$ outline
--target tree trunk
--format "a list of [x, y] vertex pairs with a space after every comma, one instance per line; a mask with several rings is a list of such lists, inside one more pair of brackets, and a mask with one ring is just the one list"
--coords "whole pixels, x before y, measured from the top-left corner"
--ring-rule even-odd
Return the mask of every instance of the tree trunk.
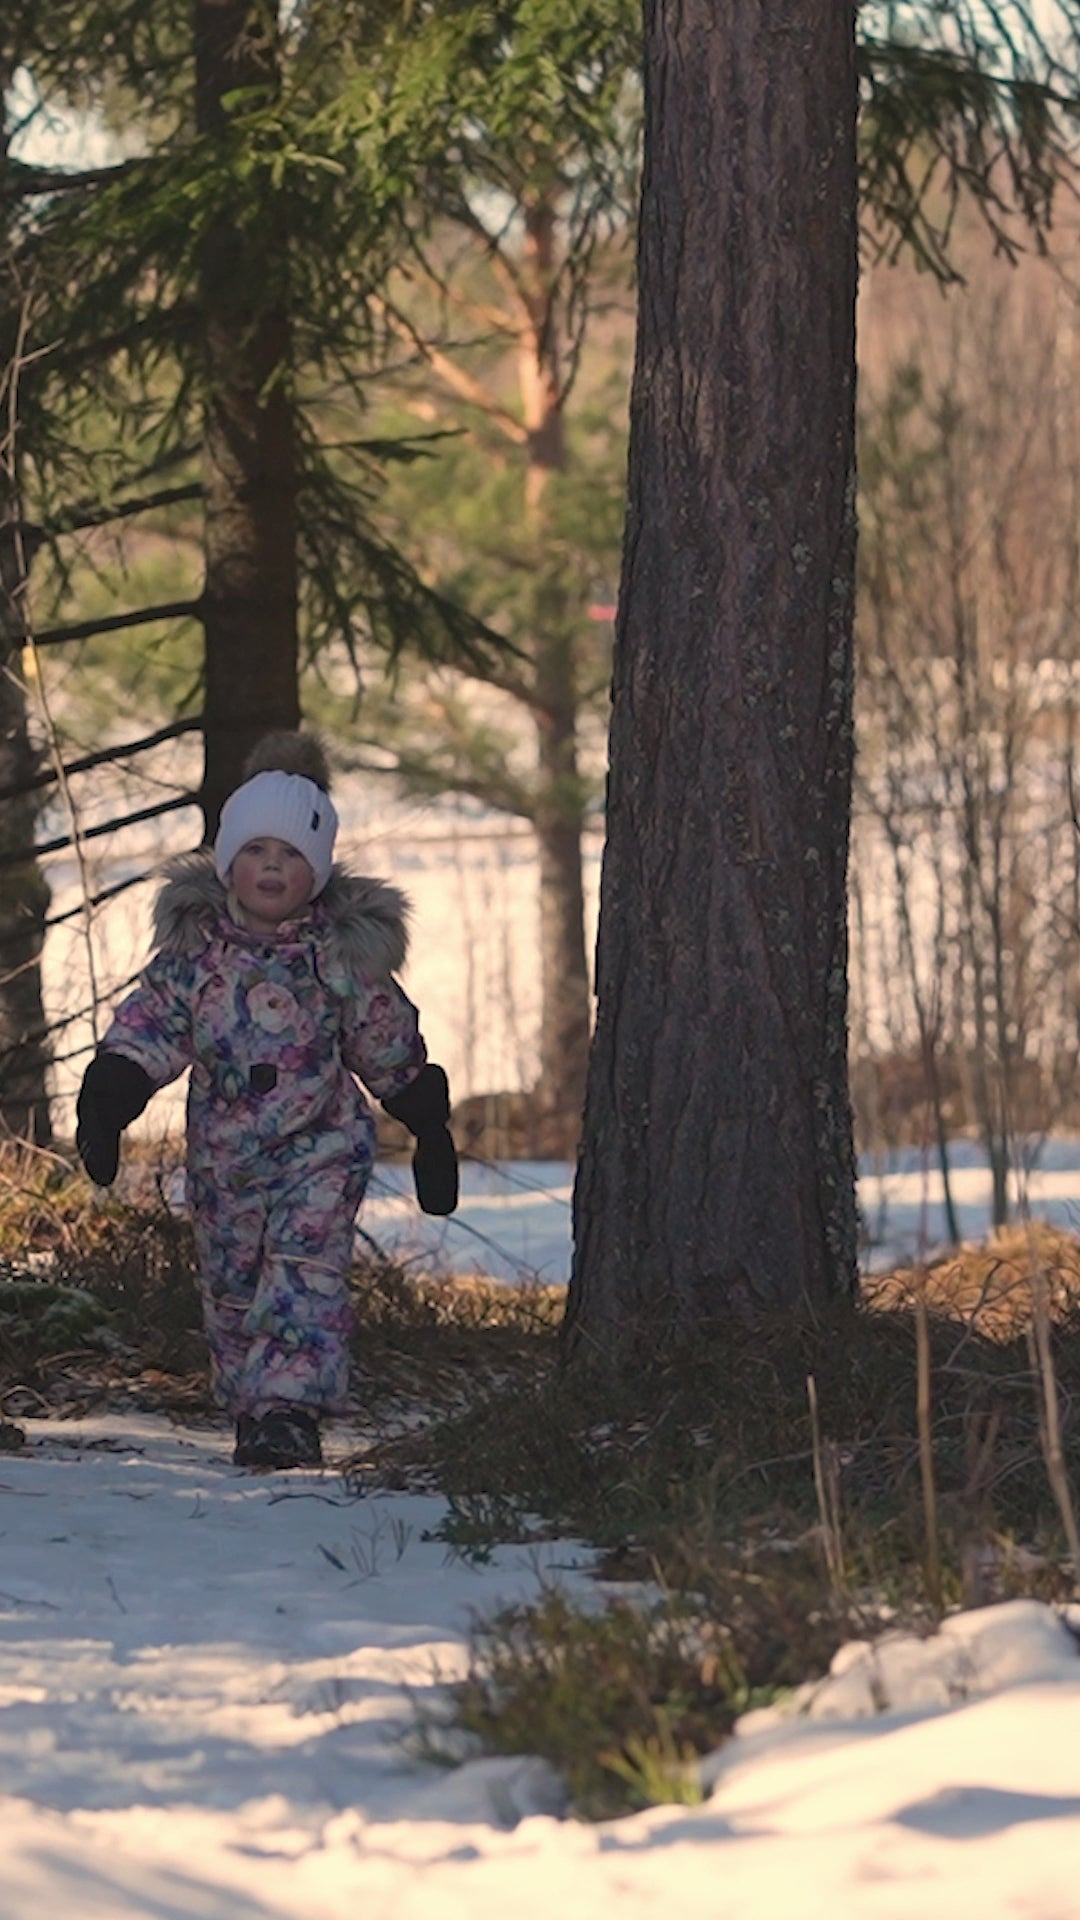
[[[40, 962], [50, 890], [35, 860], [0, 871], [0, 1140], [14, 1137], [47, 1147], [52, 1139], [47, 1075], [50, 1059], [43, 1005]], [[28, 734], [26, 701], [21, 672], [21, 654], [25, 631], [26, 570], [30, 561], [29, 530], [18, 538], [17, 421], [18, 381], [4, 384], [4, 416], [0, 424], [0, 439], [7, 443], [0, 469], [0, 788], [18, 784], [36, 772], [36, 756]], [[18, 338], [20, 291], [9, 255], [0, 269], [0, 375], [9, 373]], [[0, 803], [0, 853], [32, 846], [39, 801], [31, 794]], [[11, 69], [6, 62], [0, 63], [0, 94], [6, 95]], [[7, 139], [0, 132], [0, 178], [5, 170]]]
[[[574, 1158], [580, 1138], [590, 1035], [590, 985], [585, 943], [582, 869], [583, 803], [577, 756], [578, 687], [574, 640], [565, 594], [554, 577], [545, 580], [538, 598], [534, 654], [538, 743], [537, 793], [534, 827], [538, 840], [541, 1002], [538, 1099], [541, 1151], [559, 1157]], [[538, 547], [544, 540], [544, 503], [548, 480], [566, 467], [566, 443], [560, 390], [559, 345], [553, 301], [557, 214], [551, 201], [541, 198], [524, 206], [524, 272], [528, 317], [519, 357], [520, 386], [527, 433], [526, 510], [535, 524]]]
[[590, 1035], [588, 969], [585, 945], [582, 864], [583, 819], [576, 756], [575, 704], [553, 705], [538, 724], [541, 784], [534, 820], [539, 852], [541, 1013], [539, 1106], [541, 1151], [554, 1157], [574, 1158], [579, 1145]]
[[[264, 175], [236, 185], [238, 218], [223, 210], [204, 239], [200, 285], [206, 388], [203, 457], [205, 500], [205, 771], [202, 798], [208, 836], [213, 834], [222, 801], [241, 778], [243, 761], [252, 744], [269, 729], [295, 727], [299, 720], [297, 620], [297, 493], [288, 301], [288, 234], [281, 201]], [[228, 149], [228, 115], [223, 98], [235, 89], [277, 87], [278, 48], [264, 10], [248, 0], [195, 0], [197, 126], [200, 134], [217, 138], [223, 166]]]
[[851, 1293], [857, 1279], [854, 1162], [846, 1068], [846, 875], [852, 764], [852, 627], [854, 568], [854, 315], [857, 262], [854, 0], [646, 0], [646, 138], [640, 247], [639, 332], [632, 396], [628, 515], [616, 642], [608, 813], [598, 948], [598, 1010], [575, 1200], [575, 1256], [567, 1323], [570, 1348], [692, 1332], [708, 1319], [757, 1306], [802, 1310]]
[[[50, 889], [36, 862], [32, 860], [0, 872], [0, 1140], [14, 1138], [49, 1146], [52, 1138], [47, 1080], [49, 1049], [45, 1031], [40, 962]], [[20, 657], [24, 628], [22, 601], [26, 583], [13, 520], [0, 503], [0, 787], [28, 780], [38, 768], [29, 736]], [[38, 802], [33, 794], [6, 800], [0, 808], [0, 852], [33, 845]]]

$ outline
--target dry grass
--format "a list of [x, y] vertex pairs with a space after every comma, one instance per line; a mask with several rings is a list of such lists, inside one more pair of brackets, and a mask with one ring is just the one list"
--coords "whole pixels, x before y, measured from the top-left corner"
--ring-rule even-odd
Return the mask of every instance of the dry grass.
[[[931, 1601], [990, 1598], [1016, 1581], [1021, 1564], [1047, 1593], [1068, 1586], [1060, 1512], [1047, 1476], [1046, 1399], [1042, 1374], [1026, 1337], [1032, 1320], [1031, 1252], [1026, 1234], [963, 1251], [924, 1274], [907, 1270], [876, 1281], [856, 1308], [841, 1306], [811, 1327], [776, 1315], [703, 1329], [693, 1346], [658, 1352], [631, 1377], [597, 1366], [560, 1369], [555, 1339], [544, 1329], [503, 1354], [503, 1371], [477, 1367], [464, 1400], [429, 1425], [387, 1442], [375, 1462], [397, 1484], [435, 1479], [452, 1500], [447, 1539], [479, 1551], [515, 1512], [547, 1516], [550, 1526], [595, 1540], [609, 1550], [609, 1566], [636, 1575], [658, 1566], [670, 1586], [703, 1585], [730, 1559], [733, 1542], [817, 1539], [827, 1585], [842, 1579], [869, 1592], [887, 1589], [922, 1608]], [[1053, 1348], [1064, 1481], [1080, 1467], [1080, 1242], [1043, 1229], [1034, 1242], [1053, 1304]]]
[[[204, 1418], [213, 1414], [190, 1227], [166, 1206], [156, 1154], [135, 1158], [119, 1188], [103, 1196], [63, 1156], [12, 1146], [0, 1151], [0, 1401], [19, 1410], [79, 1411], [111, 1401]], [[461, 1408], [477, 1379], [503, 1378], [553, 1333], [562, 1312], [563, 1290], [533, 1286], [509, 1287], [483, 1278], [454, 1280], [416, 1274], [377, 1256], [357, 1264], [353, 1277], [356, 1371], [366, 1410], [391, 1405], [411, 1420], [431, 1410]]]
[[968, 1244], [930, 1264], [910, 1266], [864, 1281], [862, 1298], [871, 1309], [910, 1311], [921, 1298], [930, 1314], [955, 1319], [990, 1339], [1009, 1340], [1031, 1325], [1034, 1312], [1032, 1280], [1033, 1259], [1047, 1278], [1051, 1318], [1064, 1324], [1080, 1310], [1080, 1238], [1036, 1220], [1029, 1226], [1012, 1226], [991, 1236], [985, 1243]]
[[[929, 1271], [896, 1272], [868, 1288], [866, 1301], [807, 1328], [773, 1317], [706, 1330], [692, 1348], [660, 1354], [631, 1380], [601, 1370], [562, 1372], [543, 1340], [517, 1377], [475, 1392], [467, 1408], [387, 1450], [403, 1474], [419, 1460], [450, 1499], [443, 1535], [454, 1550], [483, 1559], [497, 1540], [536, 1536], [537, 1522], [601, 1545], [605, 1576], [658, 1582], [664, 1598], [577, 1608], [555, 1593], [476, 1625], [467, 1677], [450, 1692], [451, 1721], [491, 1752], [543, 1753], [564, 1775], [579, 1814], [604, 1817], [658, 1801], [694, 1798], [697, 1756], [726, 1738], [744, 1706], [823, 1672], [840, 1643], [901, 1624], [928, 1632], [946, 1609], [1027, 1594], [1055, 1602], [1076, 1594], [1067, 1487], [1080, 1472], [1080, 1242], [1042, 1229], [963, 1251]], [[1047, 1274], [1056, 1390], [1038, 1359], [1035, 1268]]]

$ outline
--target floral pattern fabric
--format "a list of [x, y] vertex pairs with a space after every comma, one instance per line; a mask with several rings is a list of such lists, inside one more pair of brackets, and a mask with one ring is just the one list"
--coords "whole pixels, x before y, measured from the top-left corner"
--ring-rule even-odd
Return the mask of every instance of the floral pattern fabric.
[[352, 1321], [346, 1279], [351, 1261], [354, 1218], [370, 1173], [371, 1158], [345, 1155], [340, 1134], [298, 1136], [280, 1153], [269, 1152], [262, 1166], [225, 1185], [207, 1171], [189, 1175], [188, 1187], [215, 1395], [234, 1417], [280, 1405], [302, 1405], [321, 1412], [342, 1408], [348, 1389], [348, 1344]]
[[224, 919], [194, 956], [168, 947], [157, 953], [115, 1016], [101, 1046], [136, 1061], [159, 1088], [191, 1066], [187, 1111], [187, 1189], [198, 1254], [200, 1286], [217, 1398], [232, 1416], [280, 1405], [303, 1405], [316, 1412], [341, 1408], [347, 1388], [350, 1319], [347, 1280], [352, 1254], [354, 1218], [369, 1179], [375, 1152], [375, 1120], [355, 1075], [379, 1098], [388, 1098], [412, 1083], [427, 1057], [414, 1008], [393, 979], [361, 976], [328, 985], [321, 967], [318, 919], [316, 915], [267, 935], [249, 933]]

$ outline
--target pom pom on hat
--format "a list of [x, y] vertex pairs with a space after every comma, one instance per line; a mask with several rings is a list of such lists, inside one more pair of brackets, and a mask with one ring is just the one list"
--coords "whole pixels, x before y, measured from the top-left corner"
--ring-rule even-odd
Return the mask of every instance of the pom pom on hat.
[[292, 731], [276, 731], [263, 736], [249, 752], [243, 766], [244, 781], [261, 772], [276, 771], [305, 777], [328, 793], [331, 783], [326, 753], [319, 738], [315, 735]]
[[244, 767], [250, 776], [224, 803], [214, 847], [215, 870], [224, 885], [235, 856], [252, 838], [275, 837], [296, 848], [310, 864], [314, 875], [313, 898], [325, 888], [331, 874], [338, 817], [327, 792], [328, 772], [322, 748], [314, 738], [297, 734], [271, 734], [257, 744]]

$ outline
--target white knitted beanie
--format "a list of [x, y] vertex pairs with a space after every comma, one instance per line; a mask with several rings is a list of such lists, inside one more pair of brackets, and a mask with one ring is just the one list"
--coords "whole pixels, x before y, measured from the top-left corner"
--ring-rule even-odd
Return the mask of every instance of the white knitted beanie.
[[276, 770], [259, 772], [235, 790], [224, 803], [214, 847], [215, 869], [224, 885], [236, 854], [252, 839], [274, 836], [297, 849], [306, 858], [315, 876], [312, 899], [324, 889], [330, 877], [339, 817], [327, 793], [315, 782], [301, 775]]

